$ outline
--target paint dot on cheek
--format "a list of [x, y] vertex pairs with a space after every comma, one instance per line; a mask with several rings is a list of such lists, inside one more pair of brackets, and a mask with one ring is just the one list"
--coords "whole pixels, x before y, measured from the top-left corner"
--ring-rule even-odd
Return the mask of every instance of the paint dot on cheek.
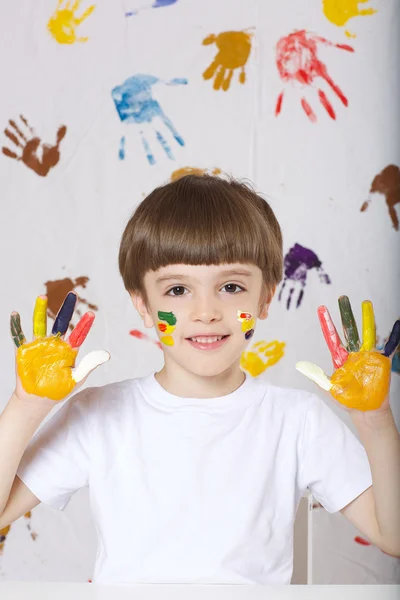
[[245, 339], [247, 340], [251, 338], [252, 337], [254, 333], [254, 329], [252, 329], [248, 331], [245, 334]]

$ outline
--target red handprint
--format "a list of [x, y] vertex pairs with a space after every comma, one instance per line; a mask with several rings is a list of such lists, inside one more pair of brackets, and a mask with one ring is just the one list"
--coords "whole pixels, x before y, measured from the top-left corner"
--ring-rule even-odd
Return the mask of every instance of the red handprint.
[[[341, 100], [344, 105], [348, 106], [348, 101], [341, 90], [334, 82], [328, 73], [326, 65], [318, 58], [317, 53], [319, 43], [349, 51], [354, 52], [353, 48], [345, 44], [335, 44], [321, 37], [312, 34], [303, 29], [282, 38], [278, 41], [276, 48], [276, 62], [282, 80], [286, 82], [296, 81], [304, 85], [311, 85], [317, 77], [323, 78]], [[320, 101], [332, 119], [336, 119], [336, 114], [323, 89], [318, 89], [318, 94]], [[300, 104], [311, 121], [316, 122], [316, 116], [307, 100], [303, 97]], [[275, 112], [276, 116], [280, 114], [283, 100], [284, 92], [282, 91], [278, 97]]]

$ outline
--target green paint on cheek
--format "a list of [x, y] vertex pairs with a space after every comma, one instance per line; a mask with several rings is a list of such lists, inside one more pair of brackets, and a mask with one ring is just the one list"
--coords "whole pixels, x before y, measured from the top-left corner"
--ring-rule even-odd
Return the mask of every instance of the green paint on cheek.
[[176, 324], [176, 318], [173, 312], [166, 312], [158, 311], [158, 317], [159, 319], [167, 322], [171, 326]]

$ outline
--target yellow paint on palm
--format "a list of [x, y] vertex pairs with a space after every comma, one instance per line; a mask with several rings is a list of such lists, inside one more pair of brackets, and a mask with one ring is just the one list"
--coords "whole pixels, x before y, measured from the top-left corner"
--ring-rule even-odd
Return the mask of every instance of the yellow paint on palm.
[[39, 296], [36, 300], [33, 317], [33, 333], [35, 337], [45, 337], [47, 333], [47, 305], [48, 301], [46, 296]]
[[244, 369], [249, 372], [251, 376], [256, 377], [275, 364], [283, 357], [285, 344], [286, 343], [275, 340], [271, 342], [261, 341], [254, 343], [250, 351], [246, 351], [241, 354], [240, 366]]
[[[342, 27], [352, 18], [360, 16], [366, 16], [374, 14], [378, 11], [372, 8], [367, 8], [361, 9], [359, 6], [369, 1], [367, 0], [323, 0], [323, 11], [328, 20], [333, 24]], [[355, 35], [347, 31], [345, 32], [348, 37], [355, 37]]]
[[389, 358], [376, 351], [360, 351], [362, 352], [350, 353], [346, 362], [343, 366], [335, 371], [331, 378], [332, 385], [330, 392], [337, 401], [349, 408], [365, 411], [378, 409], [383, 403], [389, 392], [391, 368], [391, 362]]
[[17, 369], [23, 388], [27, 393], [56, 400], [62, 400], [72, 391], [76, 384], [72, 376], [72, 371], [78, 351], [74, 349], [57, 335], [49, 338], [39, 338], [30, 343], [24, 344], [17, 349]]
[[376, 344], [376, 329], [374, 313], [373, 306], [371, 301], [362, 301], [362, 338], [363, 342], [360, 350], [368, 351], [374, 349]]

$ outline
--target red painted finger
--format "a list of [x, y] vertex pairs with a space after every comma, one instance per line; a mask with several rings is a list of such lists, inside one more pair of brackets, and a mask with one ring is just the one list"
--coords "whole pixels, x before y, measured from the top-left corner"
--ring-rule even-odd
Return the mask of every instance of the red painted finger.
[[69, 337], [68, 342], [72, 348], [78, 348], [82, 345], [88, 334], [92, 326], [95, 316], [94, 312], [88, 311], [90, 312], [85, 313], [76, 326], [72, 332]]
[[343, 366], [346, 361], [348, 356], [348, 352], [343, 346], [339, 335], [333, 322], [329, 312], [326, 306], [320, 306], [317, 311], [322, 331], [326, 342], [332, 357], [335, 368], [339, 368]]

